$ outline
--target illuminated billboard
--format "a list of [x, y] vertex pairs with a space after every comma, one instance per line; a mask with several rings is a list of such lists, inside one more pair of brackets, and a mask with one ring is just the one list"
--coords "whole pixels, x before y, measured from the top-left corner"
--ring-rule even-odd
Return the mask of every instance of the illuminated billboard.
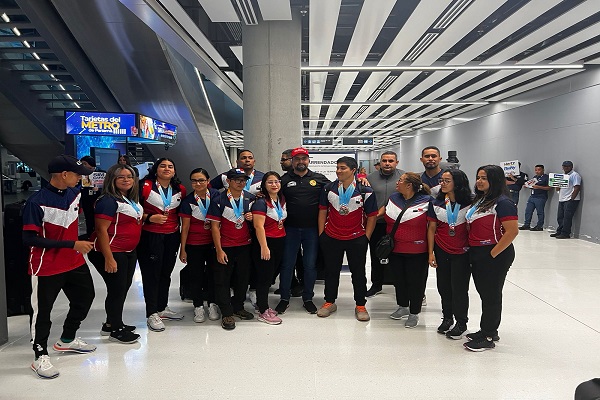
[[139, 115], [139, 137], [145, 139], [174, 144], [176, 143], [177, 127], [176, 125], [171, 124], [140, 114]]
[[136, 115], [132, 113], [85, 112], [79, 111], [65, 111], [65, 124], [66, 134], [77, 135], [128, 136], [137, 136], [138, 131], [136, 127]]

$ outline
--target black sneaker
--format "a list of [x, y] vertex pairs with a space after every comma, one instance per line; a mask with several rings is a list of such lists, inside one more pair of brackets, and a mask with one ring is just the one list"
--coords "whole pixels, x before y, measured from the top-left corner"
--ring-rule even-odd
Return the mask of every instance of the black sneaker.
[[478, 340], [469, 341], [463, 344], [465, 348], [471, 351], [479, 352], [496, 348], [494, 342], [491, 337], [485, 337]]
[[291, 290], [291, 297], [301, 297], [303, 293], [303, 286], [297, 285], [299, 286], [294, 286]]
[[557, 239], [570, 239], [570, 235], [564, 235], [562, 234], [555, 237]]
[[254, 315], [244, 309], [234, 312], [234, 315], [242, 320], [252, 320], [254, 317]]
[[534, 226], [536, 227], [533, 227], [529, 230], [532, 231], [543, 231], [543, 227], [539, 226]]
[[524, 225], [520, 227], [519, 226], [519, 230], [531, 230], [531, 229], [530, 225]]
[[439, 327], [437, 328], [437, 332], [441, 334], [444, 334], [449, 331], [452, 326], [454, 322], [453, 318], [443, 318], [443, 320]]
[[560, 235], [560, 233], [554, 233], [549, 235], [551, 236], [549, 237], [556, 237]]
[[308, 313], [311, 314], [316, 314], [317, 312], [317, 308], [313, 302], [314, 301], [308, 300], [303, 303], [303, 306]]
[[124, 344], [129, 344], [137, 342], [141, 335], [131, 332], [125, 328], [124, 328], [110, 332], [109, 341], [117, 342]]
[[456, 340], [460, 340], [463, 336], [463, 335], [467, 328], [466, 325], [457, 322], [453, 328], [445, 333], [446, 337], [450, 339]]
[[[101, 332], [101, 336], [109, 336], [113, 330], [112, 331], [112, 327], [108, 327], [106, 323], [103, 323], [102, 325]], [[124, 325], [123, 328], [124, 329], [130, 332], [135, 332], [136, 330], [136, 326]]]
[[231, 330], [235, 329], [235, 321], [233, 317], [231, 316], [227, 317], [223, 317], [222, 320], [222, 328], [226, 330]]
[[370, 298], [382, 293], [382, 287], [380, 287], [372, 286], [371, 288], [367, 290], [366, 295], [367, 298]]
[[275, 312], [276, 311], [278, 315], [284, 314], [288, 308], [289, 306], [289, 300], [281, 300], [275, 308]]
[[[470, 341], [476, 341], [486, 336], [480, 331], [475, 332], [467, 334], [467, 335], [464, 336]], [[497, 334], [493, 336], [492, 335], [492, 340], [495, 342], [499, 341], [500, 339], [498, 335]]]

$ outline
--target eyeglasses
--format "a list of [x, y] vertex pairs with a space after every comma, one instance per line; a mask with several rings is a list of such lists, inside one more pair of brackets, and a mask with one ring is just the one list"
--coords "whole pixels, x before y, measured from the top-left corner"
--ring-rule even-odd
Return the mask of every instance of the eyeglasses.
[[247, 182], [245, 178], [236, 178], [234, 179], [229, 180], [232, 182], [238, 183], [239, 184]]
[[282, 158], [281, 157], [280, 162], [284, 162], [291, 159], [292, 158]]
[[274, 180], [272, 181], [266, 181], [266, 184], [269, 185], [278, 185], [282, 182], [279, 180]]
[[115, 180], [116, 179], [121, 180], [133, 180], [134, 178], [133, 176], [129, 175], [127, 176], [116, 176]]
[[199, 184], [206, 183], [207, 181], [207, 179], [190, 179], [191, 183], [194, 184]]
[[440, 184], [451, 184], [453, 181], [450, 179], [439, 179], [438, 182]]

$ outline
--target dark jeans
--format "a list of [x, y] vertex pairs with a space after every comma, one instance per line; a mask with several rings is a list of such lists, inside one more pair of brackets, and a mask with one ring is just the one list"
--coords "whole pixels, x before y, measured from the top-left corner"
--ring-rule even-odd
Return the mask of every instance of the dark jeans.
[[428, 253], [413, 254], [399, 253], [391, 253], [389, 259], [390, 266], [393, 274], [397, 305], [403, 307], [409, 307], [411, 314], [419, 314], [421, 310], [423, 298], [425, 293], [426, 282], [428, 274]]
[[514, 246], [512, 244], [495, 258], [491, 257], [490, 252], [494, 245], [486, 246], [474, 246], [469, 249], [473, 280], [482, 302], [482, 314], [480, 324], [480, 329], [486, 336], [491, 337], [498, 334], [498, 328], [501, 322], [502, 302], [502, 291], [507, 273], [514, 260], [515, 256]]
[[95, 295], [93, 282], [88, 265], [84, 264], [78, 268], [59, 274], [48, 276], [32, 276], [32, 290], [31, 301], [33, 313], [31, 319], [31, 335], [33, 342], [33, 348], [36, 358], [42, 355], [47, 355], [47, 344], [52, 323], [50, 317], [53, 305], [62, 289], [69, 302], [69, 309], [63, 327], [61, 339], [74, 339], [82, 321], [86, 318], [92, 304]]
[[202, 245], [192, 245], [186, 244], [185, 249], [187, 256], [187, 266], [189, 269], [190, 279], [189, 286], [192, 294], [194, 307], [198, 307], [203, 306], [205, 299], [209, 304], [215, 302], [215, 290], [213, 272], [213, 267], [216, 262], [216, 253], [213, 243]]
[[569, 200], [564, 202], [559, 202], [558, 206], [558, 210], [557, 217], [558, 227], [556, 233], [561, 235], [570, 236], [571, 232], [573, 218], [576, 211], [581, 200]]
[[92, 251], [87, 255], [90, 260], [102, 277], [106, 284], [107, 290], [107, 295], [105, 301], [106, 323], [110, 325], [112, 330], [116, 330], [122, 328], [124, 324], [122, 318], [124, 303], [129, 289], [131, 285], [137, 261], [136, 252], [116, 252], [112, 254], [117, 264], [117, 271], [114, 273], [109, 273], [105, 271], [105, 259], [102, 253], [98, 251]]
[[530, 196], [527, 202], [525, 213], [525, 217], [524, 226], [530, 226], [534, 210], [537, 210], [538, 219], [535, 227], [542, 227], [543, 229], [544, 223], [545, 213], [544, 209], [547, 198], [545, 197], [536, 197]]
[[168, 234], [164, 234], [142, 231], [140, 242], [137, 248], [138, 260], [142, 276], [144, 297], [146, 306], [146, 317], [158, 312], [162, 311], [167, 307], [171, 280], [171, 275], [175, 265], [180, 242], [180, 233], [176, 232]]
[[[228, 260], [227, 264], [222, 264], [218, 262], [214, 263], [215, 298], [223, 317], [227, 317], [232, 316], [234, 312], [242, 311], [247, 292], [250, 271], [251, 245], [243, 245], [245, 246], [227, 247], [223, 248]], [[233, 287], [234, 294], [231, 298], [230, 291], [230, 287]]]
[[312, 300], [314, 295], [314, 287], [317, 275], [316, 267], [316, 263], [319, 246], [318, 228], [299, 228], [286, 226], [286, 237], [280, 275], [280, 285], [281, 299], [289, 301], [292, 277], [299, 249], [302, 245], [304, 276], [303, 282], [304, 288], [302, 297], [304, 301]]
[[323, 252], [325, 268], [325, 302], [335, 303], [338, 296], [339, 282], [344, 253], [346, 253], [350, 270], [354, 293], [354, 299], [357, 306], [364, 306], [366, 303], [366, 271], [365, 269], [368, 240], [365, 235], [351, 240], [340, 240], [329, 237], [325, 232], [319, 238], [320, 245]]
[[86, 236], [88, 239], [95, 229], [95, 216], [94, 207], [96, 201], [100, 195], [101, 191], [93, 192], [92, 196], [89, 194], [90, 190], [82, 187], [81, 192], [82, 196], [80, 202], [81, 208], [84, 214], [86, 226]]
[[369, 241], [369, 246], [371, 265], [371, 286], [377, 288], [381, 288], [383, 284], [384, 280], [384, 270], [385, 266], [380, 263], [380, 259], [376, 255], [376, 245], [379, 240], [386, 234], [386, 223], [376, 223], [375, 227], [370, 240]]
[[510, 191], [510, 194], [511, 198], [515, 204], [518, 204], [519, 200], [519, 197], [520, 191]]
[[437, 266], [436, 271], [438, 291], [441, 297], [443, 318], [451, 318], [455, 317], [456, 321], [466, 326], [468, 319], [469, 298], [468, 293], [471, 271], [468, 253], [458, 254], [451, 254], [444, 251], [436, 243], [434, 250]]
[[267, 245], [270, 251], [270, 260], [265, 260], [261, 259], [261, 249], [260, 245], [257, 241], [253, 243], [253, 259], [257, 269], [257, 282], [256, 287], [257, 303], [260, 313], [264, 313], [269, 308], [268, 299], [268, 295], [272, 277], [275, 269], [280, 263], [283, 256], [285, 237], [281, 238], [267, 238]]

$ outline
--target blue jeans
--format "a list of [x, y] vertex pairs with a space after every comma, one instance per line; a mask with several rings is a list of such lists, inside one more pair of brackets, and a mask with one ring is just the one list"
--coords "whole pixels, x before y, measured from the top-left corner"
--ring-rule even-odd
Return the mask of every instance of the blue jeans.
[[319, 247], [318, 234], [318, 227], [306, 228], [286, 227], [286, 235], [284, 247], [284, 251], [280, 274], [280, 294], [282, 300], [289, 300], [292, 277], [299, 248], [302, 244], [303, 263], [304, 271], [304, 287], [302, 297], [304, 301], [312, 300], [314, 293], [313, 292], [317, 274], [316, 267], [316, 261]]
[[539, 227], [544, 227], [544, 217], [545, 219], [544, 209], [547, 198], [545, 197], [536, 197], [530, 196], [527, 202], [525, 213], [525, 217], [524, 226], [530, 226], [534, 210], [538, 210], [537, 211], [538, 220], [536, 226]]
[[558, 226], [556, 233], [560, 235], [570, 236], [571, 232], [572, 222], [573, 218], [579, 204], [580, 200], [567, 200], [569, 201], [559, 202], [557, 218]]
[[511, 198], [515, 204], [518, 204], [519, 200], [519, 196], [520, 192], [518, 191], [510, 191], [510, 194]]

